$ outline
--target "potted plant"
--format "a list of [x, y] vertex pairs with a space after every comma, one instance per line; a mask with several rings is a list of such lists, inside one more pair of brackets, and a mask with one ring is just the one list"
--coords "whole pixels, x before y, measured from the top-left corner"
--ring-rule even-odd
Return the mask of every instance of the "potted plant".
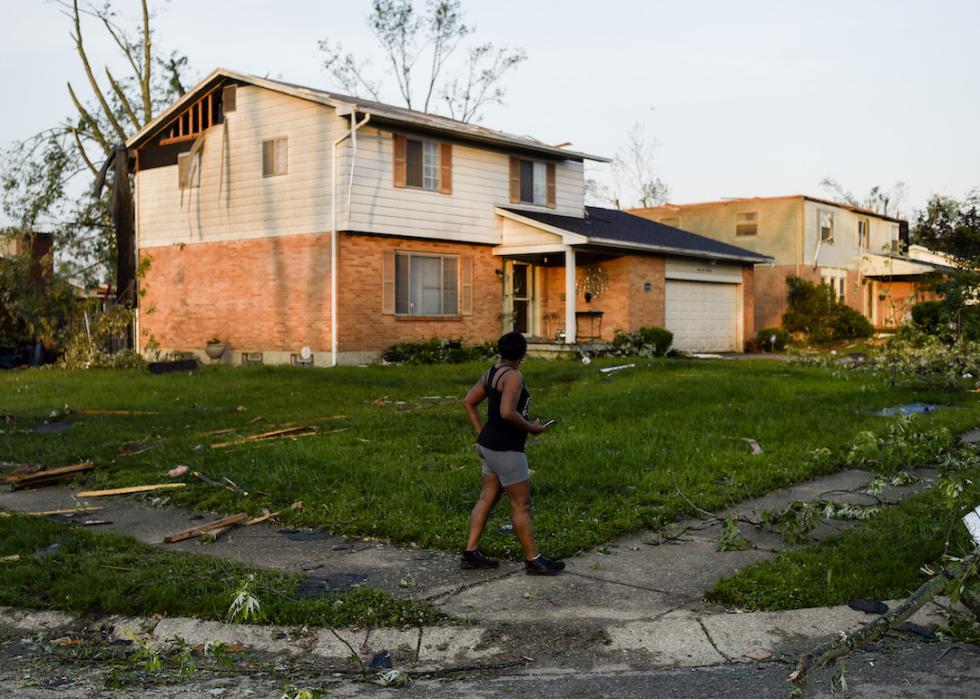
[[219, 360], [223, 355], [226, 348], [224, 343], [216, 337], [212, 337], [211, 339], [207, 340], [206, 345], [205, 352], [208, 357], [213, 360]]

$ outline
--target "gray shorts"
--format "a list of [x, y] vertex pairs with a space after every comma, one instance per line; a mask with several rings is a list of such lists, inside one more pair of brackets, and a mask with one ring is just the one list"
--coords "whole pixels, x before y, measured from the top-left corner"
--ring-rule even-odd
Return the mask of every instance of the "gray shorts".
[[514, 451], [497, 451], [485, 448], [477, 443], [476, 447], [482, 463], [482, 473], [489, 475], [496, 475], [500, 482], [505, 487], [524, 481], [529, 480], [529, 470], [527, 458], [524, 452]]

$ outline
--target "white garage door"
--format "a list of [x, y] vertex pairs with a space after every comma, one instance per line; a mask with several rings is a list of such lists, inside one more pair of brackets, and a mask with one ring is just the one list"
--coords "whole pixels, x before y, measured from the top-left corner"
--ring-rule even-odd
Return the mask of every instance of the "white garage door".
[[704, 352], [738, 351], [738, 285], [725, 283], [711, 283], [691, 281], [666, 280], [665, 313], [666, 328], [674, 334], [673, 347], [678, 350]]

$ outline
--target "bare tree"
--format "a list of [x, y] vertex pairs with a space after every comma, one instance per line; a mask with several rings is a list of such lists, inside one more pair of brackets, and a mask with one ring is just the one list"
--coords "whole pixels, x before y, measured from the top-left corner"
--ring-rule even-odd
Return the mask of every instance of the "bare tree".
[[[465, 39], [475, 32], [475, 28], [465, 23], [459, 0], [427, 0], [423, 14], [417, 11], [413, 0], [374, 0], [367, 22], [384, 56], [385, 71], [392, 76], [401, 100], [408, 108], [428, 112], [435, 111], [440, 101], [452, 117], [465, 121], [478, 120], [482, 107], [501, 103], [506, 92], [501, 85], [503, 77], [527, 58], [523, 49], [496, 48], [489, 42], [472, 47], [467, 51], [465, 65], [455, 70], [452, 59]], [[384, 81], [377, 76], [369, 59], [359, 58], [344, 49], [342, 44], [326, 38], [318, 43], [324, 55], [323, 67], [344, 91], [358, 97], [367, 96], [376, 101], [384, 101]]]
[[[57, 125], [11, 146], [3, 155], [3, 210], [21, 231], [54, 230], [59, 253], [70, 258], [66, 266], [92, 281], [115, 281], [118, 295], [127, 303], [132, 303], [134, 266], [132, 204], [119, 198], [129, 196], [128, 157], [120, 157], [118, 152], [127, 139], [153, 118], [156, 112], [182, 92], [181, 74], [186, 70], [187, 58], [173, 52], [163, 60], [157, 54], [152, 25], [154, 15], [147, 0], [139, 2], [140, 16], [132, 30], [126, 27], [111, 2], [100, 4], [62, 0], [54, 2], [69, 21], [69, 35], [81, 66], [87, 90], [69, 81], [66, 86], [76, 112]], [[85, 36], [93, 25], [104, 32], [103, 37], [117, 48], [123, 71], [119, 74], [107, 65], [100, 72], [91, 61]], [[80, 187], [79, 178], [87, 178], [90, 184], [112, 169], [114, 197], [92, 197], [88, 185], [83, 196], [72, 198]]]
[[656, 141], [647, 137], [645, 127], [637, 122], [628, 130], [626, 143], [615, 155], [611, 168], [611, 179], [607, 184], [591, 178], [586, 182], [586, 189], [590, 199], [611, 205], [618, 209], [638, 207], [651, 207], [666, 203], [669, 196], [669, 188], [656, 174], [654, 164], [657, 145]]
[[902, 218], [902, 209], [906, 196], [906, 184], [902, 181], [897, 181], [891, 188], [887, 189], [877, 185], [871, 188], [867, 196], [863, 198], [858, 197], [844, 187], [839, 181], [832, 177], [826, 176], [820, 181], [819, 186], [830, 193], [833, 200], [859, 208], [866, 209], [887, 216]]

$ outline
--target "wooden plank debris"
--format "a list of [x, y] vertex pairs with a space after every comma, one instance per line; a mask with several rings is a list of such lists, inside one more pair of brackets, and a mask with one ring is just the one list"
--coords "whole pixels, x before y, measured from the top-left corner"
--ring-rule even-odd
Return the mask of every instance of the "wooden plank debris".
[[0, 561], [5, 562], [15, 562], [20, 560], [20, 554], [7, 555], [9, 556], [0, 557]]
[[91, 461], [77, 464], [38, 471], [34, 473], [6, 477], [6, 481], [11, 485], [13, 490], [19, 490], [48, 484], [81, 473], [92, 470], [96, 467]]
[[88, 491], [78, 492], [75, 496], [80, 498], [89, 497], [96, 497], [122, 495], [149, 492], [157, 490], [164, 490], [184, 488], [187, 485], [183, 483], [165, 483], [163, 484], [156, 484], [136, 486], [102, 490]]
[[164, 543], [174, 543], [195, 537], [212, 530], [220, 529], [241, 523], [247, 519], [247, 513], [239, 513], [209, 523], [192, 528], [176, 534], [169, 535], [164, 538]]
[[[276, 518], [286, 510], [274, 512], [270, 512], [267, 510], [263, 510], [264, 514], [258, 517], [245, 522], [244, 526], [251, 526]], [[298, 501], [289, 506], [288, 510], [300, 510], [305, 507], [305, 503], [302, 501]]]
[[24, 516], [38, 516], [36, 517], [82, 514], [100, 511], [104, 508], [93, 506], [68, 508], [52, 510], [19, 513]]
[[210, 448], [222, 448], [244, 444], [250, 442], [261, 441], [273, 439], [302, 437], [309, 436], [316, 433], [317, 428], [307, 425], [280, 429], [249, 436], [236, 440], [211, 444]]

